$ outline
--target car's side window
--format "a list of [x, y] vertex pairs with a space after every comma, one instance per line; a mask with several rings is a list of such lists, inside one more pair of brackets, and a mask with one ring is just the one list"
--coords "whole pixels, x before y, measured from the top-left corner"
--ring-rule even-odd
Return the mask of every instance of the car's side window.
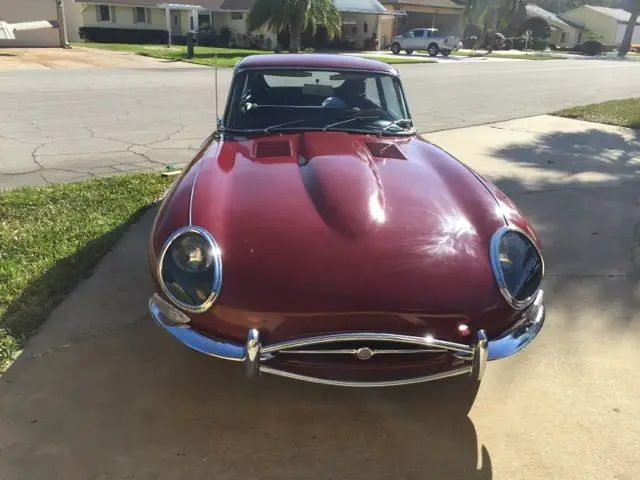
[[424, 35], [424, 31], [422, 30], [414, 30], [414, 36], [417, 37], [422, 37]]

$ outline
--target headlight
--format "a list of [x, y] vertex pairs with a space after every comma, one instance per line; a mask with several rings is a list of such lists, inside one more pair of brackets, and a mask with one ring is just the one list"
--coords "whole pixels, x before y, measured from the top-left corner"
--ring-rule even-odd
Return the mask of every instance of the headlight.
[[501, 292], [510, 305], [518, 309], [526, 308], [534, 299], [541, 287], [544, 274], [544, 264], [541, 254], [531, 239], [523, 232], [517, 229], [509, 227], [503, 227], [496, 232], [491, 239], [490, 256], [493, 272]]
[[194, 312], [202, 312], [209, 308], [215, 300], [220, 290], [222, 278], [222, 266], [220, 249], [211, 235], [201, 227], [190, 226], [179, 229], [170, 236], [162, 250], [159, 260], [159, 280], [165, 294], [178, 306], [186, 310]]

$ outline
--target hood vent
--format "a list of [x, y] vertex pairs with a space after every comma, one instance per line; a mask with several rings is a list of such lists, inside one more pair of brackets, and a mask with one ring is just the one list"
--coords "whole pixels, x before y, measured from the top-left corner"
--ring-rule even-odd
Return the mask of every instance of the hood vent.
[[256, 152], [256, 158], [285, 157], [291, 156], [291, 150], [289, 141], [277, 140], [264, 140], [257, 143]]
[[396, 145], [392, 143], [374, 142], [366, 142], [366, 145], [371, 153], [375, 157], [383, 158], [406, 159], [406, 158]]

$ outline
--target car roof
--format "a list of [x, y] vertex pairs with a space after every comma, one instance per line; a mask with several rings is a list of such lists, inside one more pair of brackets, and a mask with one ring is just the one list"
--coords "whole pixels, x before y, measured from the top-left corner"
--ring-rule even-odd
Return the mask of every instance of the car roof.
[[260, 54], [245, 57], [236, 64], [236, 69], [255, 68], [309, 68], [345, 70], [343, 69], [388, 73], [396, 76], [399, 72], [392, 66], [380, 61], [351, 55], [331, 54]]

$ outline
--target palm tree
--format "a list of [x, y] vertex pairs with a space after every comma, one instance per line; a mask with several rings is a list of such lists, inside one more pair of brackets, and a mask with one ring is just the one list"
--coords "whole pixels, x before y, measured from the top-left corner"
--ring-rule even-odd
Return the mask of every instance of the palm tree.
[[263, 28], [276, 32], [288, 28], [290, 33], [290, 52], [299, 52], [302, 33], [309, 27], [314, 33], [319, 25], [325, 26], [330, 39], [340, 33], [342, 23], [340, 14], [333, 0], [256, 0], [249, 12], [247, 19], [247, 26], [249, 31], [254, 31]]
[[627, 54], [630, 49], [633, 33], [636, 26], [637, 22], [640, 12], [640, 0], [636, 0], [628, 3], [632, 4], [630, 6], [631, 15], [628, 22], [626, 28], [620, 47], [618, 49], [618, 56], [623, 58]]

